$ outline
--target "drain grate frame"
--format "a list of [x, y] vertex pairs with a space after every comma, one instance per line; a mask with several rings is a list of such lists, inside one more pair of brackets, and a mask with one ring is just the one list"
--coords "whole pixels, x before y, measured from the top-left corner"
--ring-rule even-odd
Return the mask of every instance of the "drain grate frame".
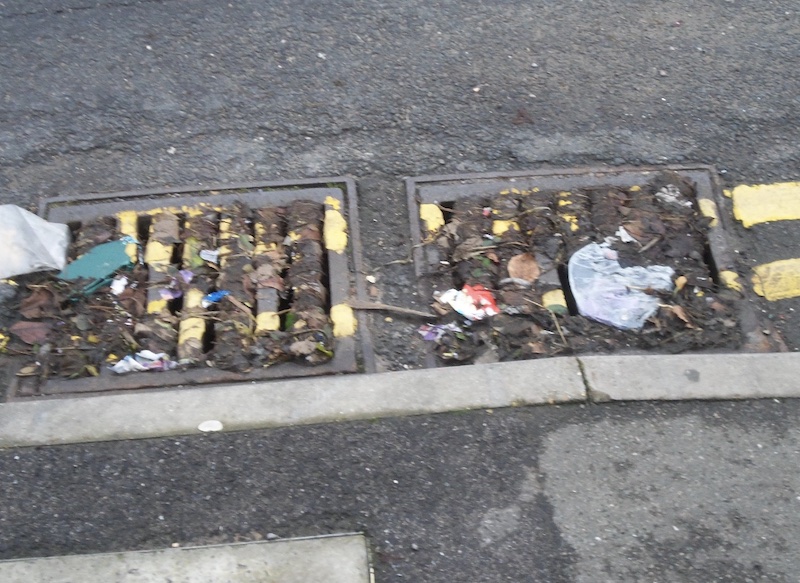
[[[444, 274], [438, 269], [440, 261], [450, 259], [443, 256], [437, 245], [428, 244], [423, 205], [436, 205], [446, 210], [461, 200], [496, 196], [502, 192], [527, 191], [535, 190], [556, 192], [613, 187], [624, 189], [646, 186], [658, 173], [668, 169], [695, 183], [695, 209], [702, 214], [716, 219], [709, 228], [706, 237], [707, 256], [705, 260], [718, 284], [721, 273], [732, 275], [737, 272], [737, 264], [729, 236], [731, 228], [727, 214], [719, 211], [728, 207], [714, 167], [706, 165], [667, 165], [657, 167], [579, 168], [409, 177], [405, 179], [414, 267], [420, 297], [432, 299], [434, 291], [443, 291], [453, 286], [452, 278]], [[744, 341], [739, 352], [763, 352], [785, 350], [781, 340], [772, 326], [758, 317], [746, 293], [735, 304], [736, 317]], [[425, 362], [426, 367], [447, 366], [436, 358], [432, 349], [427, 351]], [[654, 350], [637, 349], [631, 352], [653, 353]]]
[[[74, 224], [102, 217], [113, 217], [123, 211], [133, 211], [139, 216], [164, 208], [226, 208], [239, 203], [251, 208], [268, 207], [284, 207], [293, 202], [306, 200], [323, 206], [331, 202], [342, 211], [348, 242], [343, 252], [336, 252], [323, 245], [323, 254], [327, 269], [328, 313], [331, 306], [346, 306], [349, 297], [366, 299], [366, 287], [362, 279], [355, 276], [362, 271], [363, 254], [359, 226], [356, 182], [350, 177], [324, 177], [311, 179], [264, 181], [135, 190], [122, 192], [62, 196], [41, 200], [39, 215], [50, 221]], [[154, 389], [248, 381], [291, 378], [371, 371], [375, 369], [370, 332], [363, 314], [354, 310], [356, 325], [355, 333], [334, 338], [334, 355], [328, 362], [314, 366], [286, 362], [242, 373], [209, 367], [201, 367], [169, 371], [117, 375], [102, 369], [100, 376], [75, 379], [50, 378], [42, 379], [35, 394], [30, 395], [20, 389], [19, 377], [12, 378], [7, 396], [8, 400], [116, 392], [138, 389]]]

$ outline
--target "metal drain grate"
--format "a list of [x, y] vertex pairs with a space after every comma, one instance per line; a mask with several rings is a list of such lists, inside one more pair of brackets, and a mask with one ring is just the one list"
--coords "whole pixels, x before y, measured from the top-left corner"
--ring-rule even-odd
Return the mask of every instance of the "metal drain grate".
[[[595, 170], [416, 177], [406, 181], [416, 273], [422, 298], [464, 286], [488, 289], [503, 312], [455, 333], [452, 329], [435, 331], [437, 359], [429, 355], [429, 367], [443, 360], [466, 362], [534, 358], [564, 354], [651, 350], [674, 352], [705, 350], [772, 350], [780, 341], [766, 336], [747, 302], [743, 299], [718, 208], [720, 201], [713, 170], [706, 167], [673, 167], [669, 169]], [[664, 301], [660, 314], [672, 330], [659, 329], [659, 321], [639, 331], [622, 330], [579, 315], [567, 273], [568, 259], [579, 249], [613, 235], [625, 224], [637, 239], [626, 250], [620, 245], [620, 259], [631, 265], [652, 265], [658, 256], [682, 278], [676, 297]], [[667, 190], [682, 191], [691, 207], [672, 211], [655, 197], [659, 180], [666, 180]], [[534, 270], [531, 285], [511, 276], [527, 268]], [[693, 314], [702, 319], [705, 329], [692, 319]]]
[[[49, 314], [51, 330], [64, 329], [34, 361], [22, 359], [21, 368], [34, 373], [14, 377], [9, 398], [122, 390], [356, 372], [359, 354], [369, 369], [371, 358], [367, 332], [347, 303], [348, 296], [364, 297], [363, 285], [353, 275], [361, 263], [355, 184], [351, 179], [334, 178], [326, 180], [229, 185], [202, 189], [154, 190], [48, 199], [43, 202], [40, 214], [49, 220], [69, 224], [74, 234], [69, 256], [74, 259], [108, 239], [133, 238], [124, 248], [133, 265], [117, 273], [127, 276], [128, 285], [117, 297], [105, 286], [61, 303], [62, 314]], [[166, 354], [179, 365], [175, 370], [114, 374], [108, 367], [136, 349]]]

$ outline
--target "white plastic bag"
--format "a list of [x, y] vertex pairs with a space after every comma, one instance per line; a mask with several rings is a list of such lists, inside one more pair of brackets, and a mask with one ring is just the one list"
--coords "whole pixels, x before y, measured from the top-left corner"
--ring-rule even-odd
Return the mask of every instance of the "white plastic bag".
[[656, 296], [643, 292], [647, 289], [669, 292], [675, 288], [671, 278], [674, 274], [673, 269], [667, 266], [643, 266], [621, 267], [617, 259], [617, 253], [606, 244], [591, 243], [574, 253], [568, 262], [568, 271], [569, 283], [580, 314], [596, 321], [622, 329], [641, 329], [647, 319], [658, 310], [659, 300]]
[[15, 205], [0, 205], [0, 268], [0, 279], [40, 271], [62, 269], [66, 263], [67, 248], [69, 243], [69, 229], [67, 225], [49, 222]]

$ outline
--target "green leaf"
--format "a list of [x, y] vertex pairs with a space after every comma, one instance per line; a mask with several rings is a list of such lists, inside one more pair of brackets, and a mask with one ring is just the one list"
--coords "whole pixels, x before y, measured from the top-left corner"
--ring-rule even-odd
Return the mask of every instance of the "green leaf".
[[321, 343], [317, 343], [316, 348], [319, 352], [321, 352], [327, 356], [329, 357], [333, 357], [334, 353], [328, 349]]
[[246, 234], [240, 234], [238, 239], [240, 248], [250, 252], [254, 251], [254, 246], [251, 239], [251, 236]]

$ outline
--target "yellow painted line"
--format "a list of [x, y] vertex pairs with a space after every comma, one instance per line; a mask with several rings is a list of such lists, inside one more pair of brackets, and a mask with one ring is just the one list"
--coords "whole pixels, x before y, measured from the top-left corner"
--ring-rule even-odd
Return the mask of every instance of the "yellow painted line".
[[800, 182], [787, 182], [763, 185], [741, 185], [736, 187], [731, 191], [735, 217], [742, 222], [744, 227], [748, 228], [753, 225], [767, 222], [800, 219]]
[[141, 214], [153, 216], [163, 213], [186, 214], [189, 216], [201, 216], [205, 210], [212, 210], [220, 212], [224, 209], [219, 206], [212, 205], [208, 203], [201, 202], [193, 206], [186, 205], [178, 206], [167, 206], [141, 211]]
[[167, 308], [167, 300], [163, 299], [157, 299], [147, 302], [147, 314], [159, 314]]
[[720, 280], [727, 288], [732, 289], [739, 292], [743, 292], [743, 287], [739, 281], [739, 274], [733, 271], [729, 270], [724, 270], [719, 273]]
[[519, 231], [519, 226], [515, 221], [507, 220], [494, 220], [492, 226], [492, 231], [495, 236], [501, 236], [509, 230]]
[[716, 227], [719, 221], [719, 216], [716, 203], [710, 199], [700, 198], [698, 202], [699, 209], [702, 215], [712, 219], [710, 223], [710, 227]]
[[445, 220], [442, 212], [438, 205], [429, 203], [420, 204], [420, 217], [424, 222], [428, 232], [435, 232], [445, 225]]
[[[576, 233], [579, 229], [578, 219], [577, 215], [566, 213], [559, 213], [559, 216], [564, 220], [570, 224], [570, 230]], [[563, 191], [558, 193], [559, 200], [557, 202], [557, 206], [562, 207], [572, 205], [572, 201], [570, 200], [571, 192], [567, 191]]]
[[193, 342], [199, 345], [202, 345], [202, 341], [206, 328], [205, 320], [201, 317], [190, 317], [185, 319], [181, 320], [179, 327], [179, 335], [178, 344], [179, 348]]
[[331, 307], [330, 317], [333, 324], [333, 332], [335, 337], [348, 337], [354, 335], [357, 327], [357, 322], [353, 310], [349, 305], [343, 304], [338, 304]]
[[173, 251], [173, 245], [166, 245], [158, 241], [150, 240], [147, 244], [145, 250], [145, 262], [158, 271], [164, 271], [170, 263]]
[[565, 296], [562, 289], [558, 289], [549, 291], [542, 295], [542, 302], [545, 308], [550, 311], [556, 313], [563, 314], [567, 314], [567, 305]]
[[341, 211], [341, 201], [336, 198], [331, 196], [327, 196], [325, 200], [325, 205], [330, 207], [334, 210]]
[[[116, 216], [118, 223], [118, 229], [121, 234], [132, 238], [138, 240], [138, 230], [137, 225], [138, 217], [136, 211], [120, 211]], [[126, 245], [125, 251], [133, 264], [138, 263], [138, 246], [132, 242]]]
[[339, 209], [340, 205], [339, 200], [327, 197], [336, 204], [330, 204], [326, 198], [326, 204], [323, 229], [323, 237], [326, 249], [341, 254], [346, 250], [348, 239], [346, 222]]
[[756, 266], [751, 280], [756, 293], [770, 301], [792, 298], [800, 296], [800, 259], [794, 259], [782, 260]]
[[280, 316], [275, 312], [267, 312], [258, 313], [256, 319], [256, 334], [263, 335], [272, 331], [276, 331], [280, 330]]

